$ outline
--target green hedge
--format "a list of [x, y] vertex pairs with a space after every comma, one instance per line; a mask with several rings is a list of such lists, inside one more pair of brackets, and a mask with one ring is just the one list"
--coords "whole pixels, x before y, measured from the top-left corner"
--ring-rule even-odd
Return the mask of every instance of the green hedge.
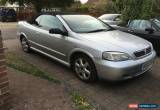
[[114, 5], [112, 7], [114, 8], [113, 13], [122, 13], [122, 17], [123, 23], [127, 23], [129, 21], [127, 20], [138, 19], [149, 19], [155, 17], [160, 16], [160, 0], [112, 0], [112, 1]]

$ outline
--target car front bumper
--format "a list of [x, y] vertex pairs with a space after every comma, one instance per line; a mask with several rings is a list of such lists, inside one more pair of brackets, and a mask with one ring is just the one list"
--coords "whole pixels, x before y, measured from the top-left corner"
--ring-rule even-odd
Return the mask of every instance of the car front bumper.
[[103, 60], [99, 60], [96, 62], [95, 63], [99, 79], [100, 78], [111, 80], [123, 80], [135, 77], [140, 75], [146, 72], [150, 69], [151, 69], [152, 66], [156, 57], [156, 54], [154, 50], [150, 55], [141, 59], [133, 60], [132, 60], [117, 62]]

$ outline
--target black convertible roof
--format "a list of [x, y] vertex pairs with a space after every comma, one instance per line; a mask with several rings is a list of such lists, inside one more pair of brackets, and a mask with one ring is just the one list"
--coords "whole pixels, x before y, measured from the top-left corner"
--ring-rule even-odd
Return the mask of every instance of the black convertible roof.
[[82, 13], [72, 12], [42, 12], [38, 14], [41, 15], [81, 15], [86, 13]]
[[31, 23], [35, 20], [33, 19], [36, 19], [38, 16], [43, 15], [54, 15], [52, 16], [61, 15], [88, 15], [84, 13], [70, 12], [63, 12], [59, 11], [61, 12], [41, 12], [33, 16], [32, 17], [30, 20], [27, 21]]

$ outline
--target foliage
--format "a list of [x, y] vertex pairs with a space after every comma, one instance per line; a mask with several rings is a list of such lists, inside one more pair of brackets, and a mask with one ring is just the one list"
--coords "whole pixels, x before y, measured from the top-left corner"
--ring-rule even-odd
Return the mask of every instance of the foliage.
[[90, 7], [89, 5], [85, 4], [84, 5], [80, 5], [77, 9], [76, 11], [81, 12], [88, 12]]
[[116, 11], [115, 4], [114, 3], [110, 1], [109, 3], [108, 1], [105, 7], [105, 12], [108, 13], [119, 13], [117, 9]]
[[88, 4], [84, 4], [82, 5], [80, 1], [75, 1], [71, 6], [66, 9], [66, 11], [72, 12], [83, 13], [88, 13], [89, 11], [90, 6]]
[[[100, 15], [104, 12], [106, 11], [106, 6], [107, 6], [109, 5], [105, 5], [111, 0], [97, 0], [97, 3], [96, 0], [94, 1], [96, 2], [92, 2], [89, 0], [91, 2], [85, 3], [87, 4], [82, 4], [78, 1], [74, 2], [70, 8], [69, 9], [70, 11], [74, 11], [78, 12], [87, 13], [98, 17]], [[110, 8], [109, 6], [108, 8]]]
[[127, 23], [129, 20], [136, 19], [149, 19], [153, 17], [158, 16], [160, 15], [160, 1], [158, 0], [112, 0], [113, 4], [113, 8], [114, 8], [113, 12], [117, 13], [121, 13], [122, 15], [122, 19], [123, 23]]
[[141, 5], [143, 4], [143, 0], [126, 0], [124, 3], [124, 7], [122, 8], [125, 8], [121, 10], [122, 15], [122, 19], [124, 23], [126, 23], [130, 20], [134, 19], [138, 19], [141, 15]]
[[105, 10], [106, 4], [110, 1], [108, 0], [97, 0], [100, 1], [93, 4], [91, 4], [91, 5], [94, 10], [94, 11], [99, 12], [104, 12]]
[[88, 103], [85, 97], [81, 96], [77, 91], [72, 91], [71, 94], [72, 99], [74, 104], [75, 104], [76, 108], [76, 110], [95, 110], [95, 108]]
[[121, 11], [125, 8], [123, 7], [127, 4], [125, 4], [127, 0], [112, 0], [113, 4], [112, 2], [114, 10], [112, 10], [116, 13], [121, 13]]
[[152, 16], [152, 8], [153, 4], [152, 6], [153, 2], [152, 0], [144, 0], [143, 3], [141, 12], [142, 16], [141, 14], [141, 19], [150, 19]]
[[74, 1], [75, 0], [1, 0], [1, 4], [2, 2], [3, 4], [9, 2], [9, 3], [13, 3], [17, 2], [20, 6], [22, 6], [26, 4], [33, 4], [38, 12], [40, 12], [42, 8], [49, 7], [59, 7], [64, 8], [71, 5]]
[[153, 0], [152, 15], [152, 16], [156, 17], [160, 17], [160, 0]]
[[0, 5], [5, 5], [6, 1], [4, 0], [0, 0]]

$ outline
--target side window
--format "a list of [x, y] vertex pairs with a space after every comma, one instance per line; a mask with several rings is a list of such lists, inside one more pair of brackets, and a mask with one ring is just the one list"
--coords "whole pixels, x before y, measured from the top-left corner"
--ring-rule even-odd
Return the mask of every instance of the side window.
[[64, 29], [63, 25], [57, 17], [50, 15], [43, 15], [43, 16], [40, 22], [40, 25], [43, 27], [50, 28], [48, 29], [54, 28], [58, 28], [59, 29], [64, 30]]
[[138, 27], [140, 24], [140, 20], [134, 20], [130, 22], [129, 27], [129, 28], [134, 29], [138, 28]]
[[131, 21], [131, 23], [129, 24], [129, 28], [139, 30], [145, 31], [146, 28], [151, 28], [152, 26], [150, 21], [144, 20], [135, 20]]
[[150, 22], [151, 21], [143, 20], [142, 20], [140, 24], [139, 29], [145, 31], [146, 28], [151, 28], [152, 26]]

